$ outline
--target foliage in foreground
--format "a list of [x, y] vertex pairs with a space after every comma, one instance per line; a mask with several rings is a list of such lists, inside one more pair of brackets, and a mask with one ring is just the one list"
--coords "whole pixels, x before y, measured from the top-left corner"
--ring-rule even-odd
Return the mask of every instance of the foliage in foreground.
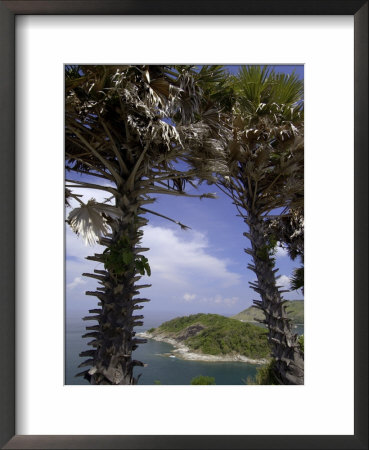
[[300, 335], [302, 336], [299, 336], [298, 342], [303, 353], [304, 351], [304, 335]]
[[[254, 385], [278, 385], [280, 384], [278, 380], [275, 376], [275, 359], [271, 359], [267, 364], [257, 368], [257, 372], [255, 378], [248, 377], [247, 384]], [[298, 339], [298, 343], [302, 352], [304, 352], [304, 335], [300, 335]]]
[[198, 376], [193, 378], [190, 383], [192, 385], [215, 385], [215, 378], [213, 377], [200, 375]]
[[247, 384], [264, 385], [278, 385], [280, 384], [274, 374], [275, 366], [275, 359], [272, 359], [269, 363], [257, 369], [257, 372], [254, 380], [250, 378], [248, 378], [248, 380]]

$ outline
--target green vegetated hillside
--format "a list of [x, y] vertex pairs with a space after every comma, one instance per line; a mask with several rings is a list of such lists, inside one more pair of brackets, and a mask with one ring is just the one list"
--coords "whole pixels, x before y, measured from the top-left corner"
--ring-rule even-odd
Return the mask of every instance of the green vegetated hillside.
[[186, 345], [191, 349], [200, 353], [214, 355], [225, 355], [240, 354], [247, 357], [255, 359], [265, 358], [270, 356], [270, 351], [267, 340], [265, 329], [250, 323], [245, 323], [216, 314], [203, 314], [199, 314], [181, 317], [165, 322], [157, 328], [149, 330], [150, 334], [163, 336], [174, 339]]
[[[287, 309], [288, 316], [290, 317], [293, 324], [304, 324], [304, 300], [295, 300], [293, 301], [288, 301], [285, 305]], [[257, 319], [262, 320], [265, 318], [263, 312], [253, 306], [252, 306], [232, 317], [234, 319], [241, 320], [245, 322], [255, 322]]]

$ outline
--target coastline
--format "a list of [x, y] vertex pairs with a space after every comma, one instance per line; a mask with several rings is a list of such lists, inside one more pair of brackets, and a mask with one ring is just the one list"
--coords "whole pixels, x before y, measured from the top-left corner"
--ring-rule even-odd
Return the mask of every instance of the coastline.
[[137, 336], [148, 339], [152, 339], [160, 342], [164, 342], [172, 345], [176, 348], [169, 354], [164, 354], [164, 356], [174, 356], [184, 360], [196, 361], [213, 362], [242, 362], [251, 364], [262, 365], [268, 363], [269, 360], [265, 358], [263, 359], [252, 359], [244, 356], [240, 354], [229, 355], [221, 355], [223, 356], [205, 354], [193, 352], [190, 348], [174, 339], [167, 337], [163, 335], [154, 335], [146, 331], [144, 332], [137, 333]]
[[[250, 321], [239, 319], [235, 319], [238, 320], [243, 323], [250, 323], [260, 325], [260, 322], [254, 321]], [[304, 326], [304, 323], [291, 323], [291, 325], [296, 326]]]

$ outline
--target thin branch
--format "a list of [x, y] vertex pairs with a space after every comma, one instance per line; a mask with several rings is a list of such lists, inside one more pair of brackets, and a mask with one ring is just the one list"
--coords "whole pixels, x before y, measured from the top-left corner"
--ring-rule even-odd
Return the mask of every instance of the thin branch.
[[279, 173], [269, 185], [269, 186], [266, 187], [264, 191], [264, 192], [268, 192], [271, 188], [276, 182], [282, 174], [283, 173]]
[[257, 194], [258, 180], [255, 181], [255, 186], [253, 198], [252, 205], [252, 209], [254, 209], [254, 207], [256, 199]]
[[[114, 182], [115, 182], [115, 178], [111, 175], [103, 170], [85, 160], [79, 156], [90, 155], [90, 152], [87, 152], [87, 153], [79, 155], [70, 155], [69, 157], [70, 159], [74, 159], [79, 161], [83, 164], [89, 167], [93, 170], [97, 171], [101, 174], [102, 174], [103, 178], [108, 179]], [[73, 143], [79, 147], [85, 150], [85, 147], [77, 141], [73, 140]], [[67, 166], [69, 170], [70, 169], [73, 170], [73, 169]], [[95, 174], [94, 176], [99, 176]]]
[[86, 150], [85, 146], [84, 146], [74, 138], [69, 137], [71, 136], [66, 136], [66, 139], [82, 150], [84, 151], [84, 153], [76, 155], [68, 154], [68, 152], [66, 152], [67, 155], [70, 159], [79, 157], [84, 156], [91, 155], [91, 153], [87, 151]]
[[122, 114], [123, 116], [123, 113], [125, 117], [123, 121], [125, 128], [126, 135], [126, 139], [127, 143], [129, 141], [131, 137], [131, 132], [130, 134], [129, 127], [127, 117], [126, 110], [124, 106], [120, 95], [118, 96]]
[[123, 180], [119, 175], [111, 163], [104, 158], [86, 141], [84, 137], [80, 135], [80, 133], [71, 127], [67, 127], [78, 137], [97, 159], [109, 170], [111, 174], [115, 179], [118, 185], [123, 183]]
[[83, 196], [78, 194], [72, 194], [74, 193], [70, 192], [68, 198], [71, 197], [73, 198], [81, 204], [84, 205], [86, 204], [81, 200], [80, 201], [79, 197]]
[[64, 187], [79, 188], [89, 188], [93, 189], [106, 191], [109, 192], [115, 196], [118, 195], [118, 191], [115, 190], [115, 189], [108, 186], [103, 186], [90, 183], [88, 183], [72, 180], [66, 179], [65, 181], [69, 183], [75, 183], [72, 185], [67, 185]]
[[282, 217], [284, 218], [285, 217], [291, 217], [291, 213], [283, 213], [283, 210], [280, 214], [274, 215], [265, 215], [262, 217], [266, 217], [271, 220], [278, 219]]
[[[146, 145], [142, 151], [138, 159], [137, 160], [135, 165], [128, 179], [126, 184], [127, 184], [128, 189], [132, 190], [134, 185], [134, 181], [138, 170], [140, 165], [141, 164], [148, 149], [150, 145], [150, 141], [148, 141]], [[154, 135], [153, 138], [155, 137]]]
[[[105, 179], [110, 179], [112, 182], [115, 179], [108, 174], [104, 175], [93, 173], [86, 171], [81, 170], [66, 166], [66, 170], [69, 171], [74, 171], [74, 172], [83, 174], [87, 175], [101, 178], [107, 180]], [[93, 170], [98, 170], [98, 169], [92, 166], [90, 167], [93, 167]], [[100, 173], [104, 173], [104, 172], [99, 170]], [[85, 162], [84, 163], [85, 165]]]
[[250, 196], [251, 196], [253, 195], [251, 187], [251, 181], [249, 176], [248, 175], [247, 180], [249, 191]]
[[140, 209], [145, 212], [161, 217], [174, 223], [175, 223], [181, 227], [181, 229], [185, 230], [187, 229], [191, 229], [190, 227], [185, 225], [180, 222], [170, 218], [166, 216], [151, 210], [146, 209], [141, 207]]
[[[245, 219], [245, 214], [241, 212], [240, 207], [240, 206], [238, 203], [234, 202], [235, 205], [237, 210], [238, 210], [240, 217], [243, 217], [241, 218]], [[243, 206], [241, 206], [243, 208], [246, 210], [246, 214], [247, 212], [247, 211], [245, 207]]]
[[[81, 158], [81, 157], [90, 155], [90, 152], [89, 152], [83, 151], [85, 152], [76, 155], [72, 154], [74, 155], [69, 154], [68, 158], [73, 159], [71, 158], [76, 159]], [[86, 149], [80, 144], [74, 140], [68, 139], [75, 145], [76, 145], [84, 150]]]
[[226, 191], [227, 190], [222, 188], [224, 187], [221, 187], [221, 185], [217, 183], [216, 186], [226, 195], [233, 200], [234, 196], [233, 198], [233, 195]]
[[107, 203], [113, 199], [114, 198], [116, 197], [113, 195], [112, 196], [106, 199], [103, 203]]
[[237, 189], [244, 189], [244, 185], [240, 182], [241, 181], [236, 178], [238, 177], [235, 177], [231, 176], [230, 179], [231, 179], [231, 183], [236, 185], [237, 187]]
[[[84, 124], [80, 122], [74, 118], [73, 123], [74, 126], [76, 126], [82, 131], [88, 134], [93, 138], [97, 137], [96, 136], [91, 130], [91, 129], [85, 126], [84, 125]], [[85, 124], [85, 125], [89, 125], [90, 124]]]
[[151, 188], [146, 190], [146, 193], [153, 194], [161, 194], [179, 196], [198, 198], [202, 199], [203, 198], [216, 198], [216, 194], [207, 193], [199, 195], [189, 194], [184, 192], [176, 191], [172, 191], [159, 188], [157, 189]]
[[125, 174], [129, 173], [128, 169], [115, 143], [107, 125], [105, 123], [99, 114], [99, 118], [101, 122], [103, 127], [109, 138], [112, 145], [113, 150], [118, 160], [121, 169]]
[[[194, 170], [189, 170], [185, 172], [177, 170], [172, 167], [167, 169], [162, 169], [158, 167], [153, 173], [155, 175], [162, 175], [166, 177], [184, 177], [184, 173], [186, 174], [185, 176], [188, 177], [193, 176], [197, 174], [197, 171], [193, 169]], [[169, 174], [167, 173], [170, 172]]]
[[[165, 188], [170, 190], [173, 191], [178, 192], [182, 192], [180, 191], [179, 191], [175, 188], [164, 183], [164, 182], [156, 180], [155, 178], [153, 181], [153, 182], [165, 187]], [[157, 187], [155, 186], [157, 185], [153, 184], [154, 187]]]

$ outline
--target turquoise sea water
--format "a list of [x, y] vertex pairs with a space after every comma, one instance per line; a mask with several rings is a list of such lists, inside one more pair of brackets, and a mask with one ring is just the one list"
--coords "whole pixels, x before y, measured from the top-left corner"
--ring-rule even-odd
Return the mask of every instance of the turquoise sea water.
[[[167, 343], [148, 340], [147, 344], [140, 345], [133, 355], [134, 359], [144, 362], [148, 366], [135, 368], [135, 376], [142, 374], [139, 380], [139, 384], [152, 385], [157, 381], [167, 385], [189, 385], [192, 378], [202, 375], [214, 377], [217, 385], [244, 385], [248, 377], [254, 377], [258, 366], [253, 364], [237, 362], [212, 362], [188, 361], [163, 355], [175, 350], [173, 346]], [[86, 358], [79, 358], [79, 353], [87, 349], [88, 339], [80, 338], [85, 332], [86, 323], [77, 317], [69, 318], [66, 328], [65, 367], [65, 384], [72, 385], [88, 385], [88, 382], [81, 377], [75, 377], [75, 373], [82, 372], [85, 368], [78, 369], [78, 365]], [[169, 318], [165, 317], [163, 319], [157, 318], [145, 320], [145, 325], [138, 331], [143, 331], [159, 325]], [[299, 326], [293, 330], [299, 334], [303, 333], [303, 326]]]

